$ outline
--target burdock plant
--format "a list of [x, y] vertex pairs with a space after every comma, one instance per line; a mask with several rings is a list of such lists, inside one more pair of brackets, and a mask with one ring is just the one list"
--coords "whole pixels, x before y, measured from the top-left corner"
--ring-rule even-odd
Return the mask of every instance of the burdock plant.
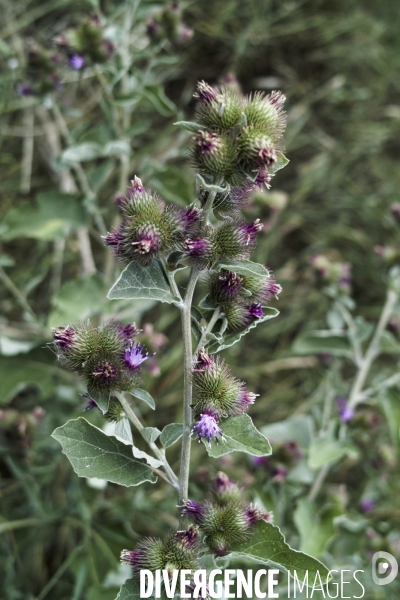
[[[181, 122], [176, 124], [192, 133], [189, 160], [196, 171], [197, 193], [192, 204], [186, 207], [166, 202], [136, 176], [125, 194], [117, 200], [120, 213], [119, 225], [105, 236], [105, 243], [125, 268], [109, 293], [109, 299], [135, 300], [145, 298], [172, 304], [181, 312], [184, 363], [182, 423], [169, 423], [163, 431], [143, 426], [135, 409], [135, 402], [145, 401], [154, 408], [155, 402], [148, 392], [139, 387], [141, 370], [149, 356], [144, 346], [137, 341], [138, 328], [111, 320], [96, 328], [87, 323], [65, 326], [54, 331], [54, 349], [64, 365], [78, 373], [86, 387], [90, 407], [97, 407], [105, 418], [116, 423], [115, 436], [108, 436], [83, 418], [71, 421], [54, 432], [78, 475], [105, 479], [126, 486], [138, 485], [145, 481], [155, 483], [159, 477], [176, 489], [181, 516], [180, 531], [167, 533], [163, 540], [148, 538], [139, 542], [134, 549], [122, 551], [122, 560], [133, 566], [134, 577], [123, 585], [124, 598], [138, 598], [138, 573], [141, 569], [174, 571], [199, 569], [199, 559], [206, 554], [229, 557], [232, 553], [269, 565], [272, 559], [283, 571], [296, 565], [298, 575], [308, 570], [310, 582], [317, 570], [325, 578], [328, 570], [314, 559], [291, 549], [267, 513], [243, 499], [243, 491], [221, 472], [213, 483], [213, 500], [189, 500], [190, 451], [192, 443], [201, 442], [210, 457], [216, 458], [238, 450], [259, 458], [272, 453], [268, 440], [256, 429], [248, 413], [258, 394], [235, 376], [220, 353], [236, 343], [253, 328], [280, 314], [271, 305], [282, 291], [269, 268], [251, 261], [251, 255], [262, 229], [261, 221], [247, 222], [241, 213], [252, 190], [264, 185], [269, 187], [274, 174], [288, 163], [282, 152], [285, 123], [284, 96], [277, 91], [267, 95], [260, 93], [244, 97], [235, 91], [200, 82], [196, 92], [196, 122]], [[168, 463], [166, 449], [181, 439], [180, 473], [176, 474]], [[134, 447], [130, 424], [134, 425], [150, 448], [151, 455]], [[195, 309], [192, 304], [199, 280], [208, 291]], [[188, 272], [185, 287], [176, 281], [176, 272]]]

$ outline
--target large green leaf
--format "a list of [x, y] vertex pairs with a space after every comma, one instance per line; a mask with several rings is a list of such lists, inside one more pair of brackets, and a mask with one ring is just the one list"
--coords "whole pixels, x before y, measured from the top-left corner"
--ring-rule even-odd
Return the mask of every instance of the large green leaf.
[[12, 208], [7, 214], [3, 222], [5, 230], [2, 236], [4, 240], [11, 240], [16, 238], [23, 237], [45, 240], [53, 240], [66, 235], [84, 225], [86, 220], [85, 212], [75, 195], [62, 193], [58, 191], [40, 193], [36, 198], [37, 207], [27, 203], [22, 203], [16, 208]]
[[258, 325], [279, 315], [279, 310], [270, 307], [263, 310], [267, 313], [264, 316], [254, 321], [244, 329], [238, 332], [232, 333], [225, 336], [222, 343], [217, 341], [213, 343], [209, 346], [207, 348], [210, 353], [216, 353], [221, 351], [230, 347], [239, 341], [245, 335], [252, 329]]
[[323, 582], [325, 582], [328, 575], [329, 571], [322, 563], [308, 555], [293, 549], [287, 544], [279, 528], [265, 521], [259, 521], [256, 526], [255, 532], [248, 541], [236, 545], [231, 551], [227, 558], [232, 558], [249, 559], [268, 566], [277, 568], [284, 572], [290, 571], [291, 575], [295, 570], [298, 578], [302, 580], [305, 578], [308, 571], [308, 579], [311, 586], [314, 581], [318, 570]]
[[241, 275], [249, 276], [270, 277], [268, 270], [261, 264], [246, 260], [223, 260], [216, 263], [213, 267], [213, 271], [218, 271], [222, 269], [225, 269]]
[[52, 435], [61, 445], [73, 468], [79, 477], [96, 478], [103, 479], [126, 487], [138, 485], [146, 481], [154, 483], [158, 480], [144, 460], [135, 458], [132, 453], [132, 448], [113, 437], [107, 435], [81, 417], [70, 421], [55, 430]]
[[332, 427], [329, 431], [324, 432], [324, 434], [313, 439], [310, 445], [309, 449], [308, 464], [311, 469], [317, 469], [322, 467], [325, 465], [340, 459], [342, 456], [350, 454], [357, 457], [358, 451], [356, 447], [348, 443], [340, 441], [334, 438], [333, 429]]
[[124, 270], [116, 282], [110, 290], [108, 294], [108, 299], [147, 299], [156, 300], [167, 303], [179, 302], [178, 298], [174, 297], [170, 291], [169, 285], [158, 263], [154, 262], [147, 266], [143, 266], [133, 260]]
[[57, 372], [61, 376], [70, 375], [54, 366], [54, 356], [49, 350], [43, 349], [35, 349], [28, 354], [21, 357], [4, 357], [0, 356], [0, 404], [6, 404], [12, 400], [12, 398], [26, 388], [32, 386], [40, 389], [45, 399], [53, 394], [55, 385], [54, 376]]
[[352, 358], [353, 354], [348, 337], [347, 333], [340, 330], [322, 330], [320, 331], [310, 331], [300, 334], [294, 342], [292, 349], [295, 354], [307, 355], [324, 353], [325, 352], [332, 354], [334, 356], [338, 356]]
[[150, 393], [145, 390], [138, 388], [131, 392], [133, 396], [145, 402], [151, 409], [155, 410], [156, 406], [155, 407], [155, 402], [153, 398]]
[[257, 430], [248, 414], [243, 414], [229, 418], [221, 424], [221, 427], [225, 440], [220, 440], [218, 444], [213, 440], [210, 446], [203, 438], [208, 454], [213, 457], [217, 458], [232, 452], [237, 451], [244, 452], [251, 455], [260, 457], [271, 455], [271, 447], [267, 439], [264, 435]]
[[94, 315], [100, 313], [105, 304], [103, 281], [98, 275], [94, 274], [80, 277], [66, 282], [53, 299], [53, 308], [50, 314], [48, 323], [49, 327], [64, 326], [80, 320], [85, 320]]
[[331, 539], [335, 536], [337, 529], [334, 523], [334, 519], [342, 513], [339, 508], [330, 506], [328, 510], [318, 511], [314, 503], [306, 498], [302, 498], [298, 501], [294, 516], [294, 522], [300, 534], [300, 550], [308, 554], [315, 556], [321, 556], [325, 548]]

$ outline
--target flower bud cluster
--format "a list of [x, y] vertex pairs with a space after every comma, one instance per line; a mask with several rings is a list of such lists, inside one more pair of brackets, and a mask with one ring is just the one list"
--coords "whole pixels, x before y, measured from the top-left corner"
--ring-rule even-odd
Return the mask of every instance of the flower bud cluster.
[[251, 181], [267, 179], [274, 172], [279, 153], [282, 149], [282, 138], [286, 123], [286, 118], [283, 109], [285, 98], [279, 91], [266, 95], [260, 92], [244, 97], [233, 87], [213, 87], [203, 82], [199, 83], [195, 97], [197, 101], [196, 116], [199, 123], [199, 131], [194, 138], [194, 146], [191, 152], [192, 161], [199, 172], [206, 176], [221, 178], [233, 185], [243, 185], [249, 177]]
[[69, 29], [58, 37], [56, 41], [60, 48], [64, 50], [68, 57], [69, 66], [74, 70], [78, 71], [84, 68], [87, 64], [94, 63], [105, 63], [115, 51], [114, 44], [104, 36], [104, 27], [98, 15], [93, 14], [82, 22], [78, 27]]
[[255, 402], [256, 394], [248, 391], [244, 383], [233, 376], [228, 366], [220, 356], [209, 355], [205, 350], [201, 348], [192, 368], [192, 378], [195, 395], [193, 407], [195, 423], [191, 433], [197, 435], [200, 442], [204, 437], [210, 445], [212, 437], [218, 443], [219, 439], [223, 437], [219, 424], [222, 418], [244, 413], [249, 405]]
[[[76, 326], [58, 327], [53, 331], [54, 347], [58, 357], [65, 366], [79, 374], [87, 387], [89, 398], [106, 395], [117, 392], [129, 391], [137, 387], [140, 377], [140, 365], [150, 357], [143, 345], [135, 344], [135, 337], [138, 331], [134, 324], [125, 325], [116, 321], [110, 321], [98, 328], [91, 327], [89, 323]], [[112, 420], [117, 420], [115, 408], [110, 407]]]
[[[158, 570], [162, 571], [166, 570], [171, 580], [174, 571], [188, 570], [193, 572], [199, 569], [198, 558], [200, 554], [200, 548], [199, 531], [197, 526], [190, 525], [188, 529], [169, 535], [163, 540], [156, 538], [146, 538], [139, 541], [134, 550], [123, 550], [121, 554], [121, 560], [126, 563], [132, 566], [134, 574], [139, 574], [141, 570], [150, 570], [153, 574]], [[177, 589], [180, 589], [180, 575], [178, 581]]]
[[173, 204], [166, 205], [156, 193], [144, 188], [140, 179], [136, 176], [125, 197], [117, 199], [122, 216], [122, 222], [120, 226], [105, 237], [105, 244], [112, 247], [117, 258], [124, 264], [134, 260], [146, 265], [154, 258], [159, 258], [175, 250], [182, 249], [186, 238], [198, 222], [200, 210], [192, 206], [184, 208]]
[[196, 502], [189, 500], [184, 504], [183, 515], [189, 515], [200, 529], [200, 533], [204, 535], [204, 540], [209, 549], [217, 556], [224, 556], [231, 550], [233, 545], [247, 540], [253, 533], [255, 524], [260, 520], [269, 520], [269, 514], [241, 499], [243, 494], [239, 487], [223, 473], [219, 473], [213, 484], [213, 492], [215, 501], [208, 501]]
[[227, 270], [223, 270], [217, 273], [215, 272], [209, 274], [207, 283], [209, 296], [212, 302], [220, 307], [224, 313], [227, 320], [229, 329], [233, 331], [241, 330], [255, 320], [260, 319], [263, 315], [263, 308], [269, 301], [273, 297], [277, 297], [281, 291], [281, 286], [277, 284], [273, 276], [272, 271], [269, 271], [269, 277], [261, 277], [249, 275], [241, 275]]
[[24, 76], [24, 81], [17, 84], [16, 89], [16, 93], [20, 96], [27, 96], [34, 95], [41, 96], [51, 92], [57, 91], [61, 86], [61, 79], [57, 71], [58, 70], [59, 56], [53, 52], [45, 48], [35, 41], [31, 39], [27, 41], [26, 62], [26, 66]]
[[178, 2], [174, 2], [166, 6], [160, 11], [156, 13], [153, 17], [147, 24], [147, 33], [150, 39], [155, 43], [167, 40], [173, 44], [181, 44], [189, 40], [193, 36], [193, 31], [183, 22], [181, 9]]
[[216, 261], [224, 259], [229, 260], [248, 259], [255, 246], [257, 233], [263, 228], [258, 218], [254, 223], [246, 223], [242, 220], [229, 218], [224, 221], [214, 228], [209, 226], [205, 227], [199, 234], [195, 232], [184, 241], [183, 249], [191, 266], [200, 269], [210, 268]]

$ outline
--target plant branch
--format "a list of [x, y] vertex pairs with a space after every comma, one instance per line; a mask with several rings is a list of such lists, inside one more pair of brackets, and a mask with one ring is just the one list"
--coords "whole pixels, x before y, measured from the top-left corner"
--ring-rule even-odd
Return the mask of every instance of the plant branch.
[[211, 332], [215, 324], [221, 316], [221, 311], [219, 306], [213, 313], [213, 314], [205, 329], [202, 334], [195, 351], [195, 355], [202, 348], [205, 342], [207, 334]]
[[169, 464], [164, 453], [158, 448], [154, 442], [149, 442], [143, 435], [144, 426], [140, 421], [134, 411], [129, 402], [122, 393], [115, 393], [129, 419], [145, 440], [155, 455], [163, 464], [167, 477], [156, 469], [152, 469], [162, 476], [170, 485], [176, 489], [178, 488], [178, 480], [175, 474]]
[[30, 314], [35, 321], [37, 320], [37, 316], [31, 307], [25, 296], [21, 292], [9, 277], [0, 265], [0, 278], [9, 291], [11, 292], [17, 301], [24, 310]]

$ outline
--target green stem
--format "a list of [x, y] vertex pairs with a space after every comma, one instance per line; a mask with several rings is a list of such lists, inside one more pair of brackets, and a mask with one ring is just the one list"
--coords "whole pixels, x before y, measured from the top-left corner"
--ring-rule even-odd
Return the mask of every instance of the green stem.
[[221, 310], [219, 306], [214, 312], [210, 320], [207, 325], [206, 329], [203, 332], [196, 348], [195, 353], [196, 354], [203, 346], [205, 342], [207, 334], [211, 332], [216, 322], [217, 322], [221, 315]]
[[143, 435], [144, 426], [140, 421], [132, 408], [129, 402], [122, 393], [115, 393], [118, 399], [123, 407], [126, 414], [129, 419], [145, 440], [155, 455], [163, 464], [163, 468], [165, 469], [166, 475], [157, 469], [153, 469], [157, 474], [163, 478], [173, 487], [177, 489], [178, 487], [178, 481], [176, 476], [169, 464], [163, 452], [158, 448], [154, 442], [149, 442]]
[[31, 307], [29, 303], [25, 297], [16, 286], [13, 282], [8, 276], [2, 267], [0, 265], [0, 278], [8, 289], [14, 296], [22, 308], [28, 312], [36, 322], [37, 316]]

